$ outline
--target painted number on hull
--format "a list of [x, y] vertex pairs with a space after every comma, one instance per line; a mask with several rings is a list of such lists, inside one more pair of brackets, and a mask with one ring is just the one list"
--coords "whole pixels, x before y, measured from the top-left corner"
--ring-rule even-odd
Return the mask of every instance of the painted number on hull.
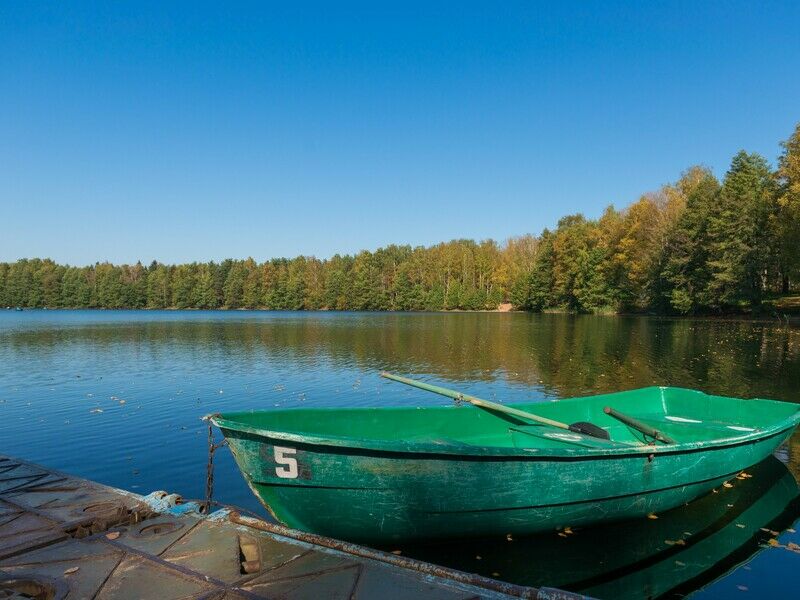
[[298, 477], [298, 464], [294, 455], [296, 455], [297, 449], [274, 446], [274, 454], [275, 462], [279, 465], [275, 469], [275, 473], [279, 478], [294, 479]]

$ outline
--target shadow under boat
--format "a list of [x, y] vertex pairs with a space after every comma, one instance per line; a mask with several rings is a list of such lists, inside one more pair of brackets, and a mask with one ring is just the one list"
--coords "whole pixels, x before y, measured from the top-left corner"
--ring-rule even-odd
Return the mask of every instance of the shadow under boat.
[[524, 585], [557, 587], [599, 598], [647, 598], [680, 597], [719, 576], [756, 552], [772, 535], [768, 532], [788, 528], [800, 513], [800, 490], [794, 477], [783, 463], [771, 456], [724, 486], [690, 503], [651, 518], [605, 524], [572, 532], [569, 526], [560, 531], [518, 539], [488, 539], [407, 546], [400, 549], [404, 555]]

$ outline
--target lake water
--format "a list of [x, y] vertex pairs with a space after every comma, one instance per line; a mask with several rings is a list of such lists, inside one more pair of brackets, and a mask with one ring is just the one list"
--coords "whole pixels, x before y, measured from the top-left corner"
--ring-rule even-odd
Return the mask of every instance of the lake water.
[[[446, 399], [379, 379], [381, 369], [416, 376], [499, 402], [550, 401], [566, 397], [655, 385], [685, 386], [723, 395], [800, 401], [800, 329], [766, 323], [658, 318], [474, 313], [305, 313], [162, 311], [0, 311], [0, 452], [140, 493], [163, 488], [192, 499], [204, 496], [207, 443], [203, 414], [222, 411], [312, 406], [375, 406], [447, 404]], [[691, 564], [721, 567], [716, 555], [757, 551], [760, 526], [790, 523], [798, 516], [795, 478], [800, 478], [800, 438], [797, 434], [776, 460], [760, 467], [753, 478], [737, 484], [724, 500], [707, 499], [656, 522], [578, 532], [569, 539], [555, 536], [402, 549], [404, 553], [521, 583], [557, 585], [604, 595], [639, 597], [691, 588], [716, 571], [700, 569], [690, 577], [652, 572], [654, 540], [675, 541], [680, 528], [714, 532], [716, 542]], [[265, 514], [245, 485], [227, 449], [217, 453], [215, 499]], [[756, 532], [742, 543], [729, 541], [730, 517], [723, 517], [729, 504], [749, 513], [747, 526]], [[672, 571], [689, 562], [674, 558]], [[574, 565], [589, 563], [592, 568], [575, 571]], [[630, 579], [626, 572], [648, 575]]]

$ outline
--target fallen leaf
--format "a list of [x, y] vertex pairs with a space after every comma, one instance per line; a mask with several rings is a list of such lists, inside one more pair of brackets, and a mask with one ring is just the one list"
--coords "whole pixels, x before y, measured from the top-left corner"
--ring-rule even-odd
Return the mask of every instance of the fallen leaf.
[[513, 538], [511, 534], [510, 533], [506, 535], [507, 542], [508, 541], [513, 541]]
[[571, 529], [571, 527], [566, 527], [563, 529], [564, 533], [568, 534], [573, 534], [573, 532]]
[[653, 520], [658, 519], [658, 516], [652, 513], [651, 513], [647, 515], [647, 518]]
[[559, 531], [558, 536], [566, 538], [568, 536], [564, 533], [560, 532]]
[[106, 538], [110, 540], [114, 540], [120, 537], [120, 532], [116, 531], [113, 531], [106, 534]]
[[727, 488], [731, 488], [733, 487], [731, 483], [725, 482], [724, 484], [723, 482], [723, 487]]
[[482, 557], [480, 555], [476, 555], [476, 560], [482, 560]]
[[792, 533], [796, 533], [796, 530], [792, 528], [790, 528], [785, 531]]
[[680, 539], [678, 540], [665, 540], [666, 545], [674, 545], [685, 546], [686, 544], [685, 540]]
[[79, 570], [79, 567], [75, 566], [77, 567], [72, 567], [67, 569], [62, 573], [65, 575], [67, 575], [75, 573]]
[[793, 542], [789, 542], [786, 547], [791, 550], [800, 550], [800, 545], [797, 544]]
[[768, 542], [769, 545], [775, 547], [779, 547], [782, 545], [776, 540], [778, 539], [771, 538]]
[[738, 523], [735, 525], [739, 528], [745, 528], [745, 525], [740, 523]]
[[403, 554], [402, 553], [402, 551], [400, 550], [395, 550], [390, 553], [397, 555]]
[[500, 573], [498, 572], [492, 572], [492, 577], [499, 577], [500, 575]]

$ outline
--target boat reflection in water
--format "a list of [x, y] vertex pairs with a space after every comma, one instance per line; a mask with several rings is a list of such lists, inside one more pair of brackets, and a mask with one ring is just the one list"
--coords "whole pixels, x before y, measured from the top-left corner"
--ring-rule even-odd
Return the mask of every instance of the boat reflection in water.
[[471, 572], [476, 572], [514, 583], [537, 586], [544, 585], [571, 590], [599, 598], [642, 598], [681, 597], [724, 573], [753, 554], [773, 536], [767, 530], [780, 530], [790, 526], [798, 516], [798, 484], [784, 464], [771, 456], [724, 486], [686, 505], [647, 519], [615, 523], [573, 531], [568, 527], [558, 532], [519, 539], [487, 540], [402, 547], [402, 554]]

